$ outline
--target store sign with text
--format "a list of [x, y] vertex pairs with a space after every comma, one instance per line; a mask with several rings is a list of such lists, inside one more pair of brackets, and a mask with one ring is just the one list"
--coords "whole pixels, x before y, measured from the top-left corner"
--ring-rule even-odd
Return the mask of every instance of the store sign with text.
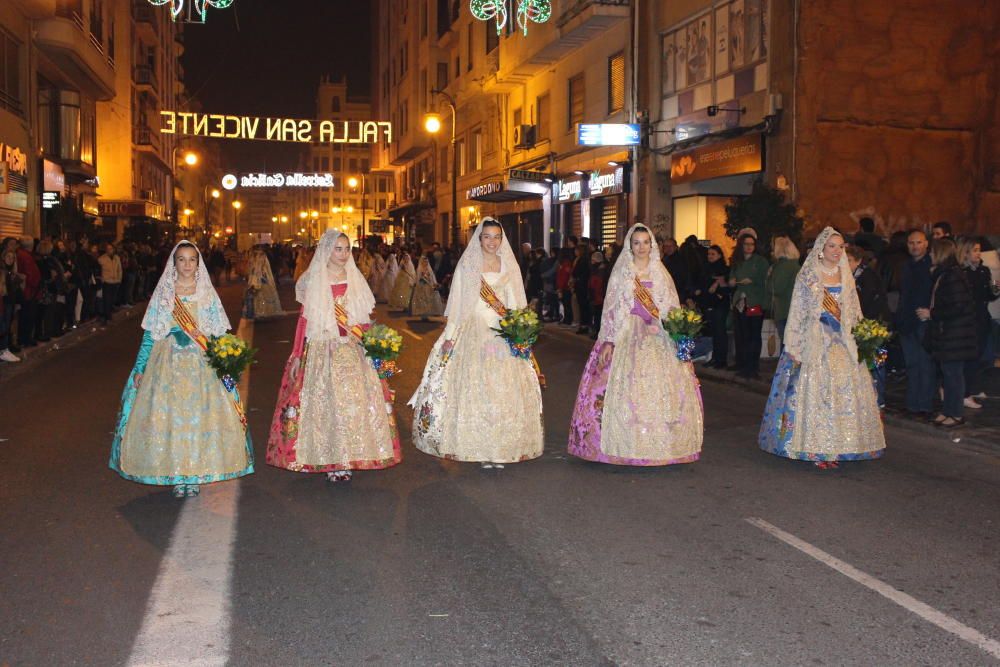
[[714, 178], [759, 172], [763, 170], [763, 134], [753, 133], [732, 139], [701, 146], [691, 150], [671, 155], [671, 182], [675, 184], [700, 181]]
[[386, 121], [332, 120], [316, 120], [281, 118], [267, 118], [221, 114], [210, 114], [164, 110], [161, 114], [161, 133], [216, 138], [304, 143], [326, 143], [375, 144], [381, 142], [388, 144], [393, 142], [392, 124]]
[[627, 191], [625, 180], [625, 167], [621, 165], [615, 165], [594, 170], [584, 175], [558, 181], [558, 201], [565, 202], [621, 194]]
[[486, 196], [497, 194], [504, 191], [505, 187], [503, 181], [490, 181], [476, 186], [467, 190], [466, 197], [469, 200], [476, 200]]
[[232, 190], [238, 187], [243, 188], [269, 188], [292, 187], [315, 188], [332, 188], [334, 184], [333, 176], [329, 173], [306, 174], [300, 173], [291, 173], [287, 174], [279, 173], [270, 174], [266, 173], [257, 173], [238, 176], [231, 174], [226, 174], [222, 179], [221, 183], [224, 189]]

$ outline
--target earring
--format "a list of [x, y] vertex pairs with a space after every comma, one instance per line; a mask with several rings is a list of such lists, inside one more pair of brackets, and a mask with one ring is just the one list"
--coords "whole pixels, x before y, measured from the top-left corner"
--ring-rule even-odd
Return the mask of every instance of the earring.
[[823, 252], [821, 250], [818, 255], [818, 258], [821, 260], [825, 259], [824, 258]]

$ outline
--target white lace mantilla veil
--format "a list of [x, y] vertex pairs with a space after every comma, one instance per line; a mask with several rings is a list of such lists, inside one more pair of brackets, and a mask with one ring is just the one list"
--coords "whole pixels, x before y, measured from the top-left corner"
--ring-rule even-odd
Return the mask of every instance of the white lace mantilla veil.
[[259, 289], [261, 283], [259, 278], [263, 277], [273, 286], [277, 286], [274, 279], [267, 254], [262, 249], [255, 249], [253, 256], [253, 260], [251, 266], [250, 286]]
[[680, 303], [674, 282], [660, 259], [659, 247], [654, 234], [646, 225], [637, 222], [628, 231], [624, 240], [624, 246], [612, 269], [607, 289], [599, 339], [600, 341], [614, 343], [627, 320], [634, 304], [634, 283], [637, 273], [631, 248], [632, 235], [637, 231], [645, 231], [650, 235], [651, 245], [648, 272], [653, 284], [650, 291], [662, 318], [672, 309], [678, 307]]
[[[810, 354], [823, 351], [820, 316], [823, 312], [823, 284], [820, 271], [820, 253], [831, 235], [844, 236], [831, 227], [826, 227], [819, 235], [796, 278], [785, 333], [784, 345], [786, 350], [796, 361], [805, 362]], [[849, 266], [845, 251], [839, 262], [841, 292], [840, 296], [841, 322], [844, 341], [854, 359], [858, 356], [856, 346], [851, 330], [862, 316], [854, 278]]]
[[179, 242], [171, 252], [164, 270], [151, 297], [140, 327], [149, 332], [154, 340], [160, 340], [166, 337], [175, 325], [173, 314], [177, 273], [175, 262], [175, 254], [180, 246], [192, 247], [198, 255], [198, 268], [196, 276], [195, 298], [197, 302], [197, 311], [194, 315], [197, 321], [198, 329], [207, 336], [220, 336], [226, 333], [231, 327], [230, 323], [206, 268], [199, 249], [194, 243], [185, 240]]
[[404, 254], [401, 262], [400, 263], [400, 270], [407, 274], [410, 284], [414, 284], [416, 280], [416, 272], [409, 254]]
[[[473, 233], [454, 271], [445, 313], [450, 329], [460, 324], [473, 312], [480, 298], [480, 284], [482, 273], [484, 255], [480, 242], [480, 236], [484, 225], [488, 222], [499, 224], [494, 218], [484, 217]], [[508, 309], [524, 308], [527, 304], [523, 282], [518, 264], [503, 229], [499, 226], [502, 236], [501, 245], [498, 252], [501, 262], [500, 272], [506, 279], [514, 294], [513, 303], [503, 303]]]
[[[321, 238], [309, 267], [296, 283], [296, 300], [303, 305], [303, 315], [306, 319], [306, 337], [311, 341], [321, 341], [346, 338], [340, 335], [335, 312], [335, 304], [331, 287], [331, 275], [327, 266], [337, 240], [341, 237], [349, 238], [339, 230], [327, 230]], [[344, 305], [350, 325], [370, 323], [370, 312], [375, 308], [375, 299], [367, 282], [355, 264], [353, 253], [349, 253], [345, 267], [347, 278], [347, 290]]]

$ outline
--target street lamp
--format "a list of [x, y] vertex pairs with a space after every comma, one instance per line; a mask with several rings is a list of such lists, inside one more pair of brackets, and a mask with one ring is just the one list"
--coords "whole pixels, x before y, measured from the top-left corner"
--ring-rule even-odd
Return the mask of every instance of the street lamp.
[[[361, 241], [363, 242], [367, 234], [366, 225], [366, 216], [367, 200], [366, 202], [367, 180], [363, 172], [360, 179], [361, 191]], [[348, 178], [347, 183], [352, 192], [355, 192], [359, 184], [359, 178], [352, 176]]]
[[236, 249], [239, 250], [239, 244], [238, 240], [239, 236], [239, 217], [243, 204], [240, 200], [235, 200], [231, 203], [234, 210], [234, 227], [235, 233], [234, 235], [237, 240], [236, 243]]
[[211, 233], [211, 222], [210, 218], [212, 201], [221, 197], [221, 192], [216, 188], [211, 188], [211, 184], [206, 184], [203, 190], [204, 212], [205, 216], [204, 225], [204, 233], [206, 237]]
[[[457, 197], [458, 161], [456, 135], [457, 115], [455, 100], [451, 95], [442, 90], [432, 88], [431, 93], [441, 95], [447, 102], [452, 114], [452, 128], [451, 135], [452, 157], [452, 200], [451, 204], [452, 226], [452, 245], [458, 245], [459, 233]], [[430, 134], [435, 135], [441, 130], [442, 122], [439, 114], [430, 113], [425, 115], [424, 122], [424, 127]]]

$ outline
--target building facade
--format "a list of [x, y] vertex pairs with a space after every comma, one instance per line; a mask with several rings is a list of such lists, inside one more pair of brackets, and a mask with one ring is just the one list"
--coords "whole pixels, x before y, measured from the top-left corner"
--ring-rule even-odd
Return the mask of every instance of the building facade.
[[[631, 9], [626, 0], [554, 0], [552, 17], [545, 23], [529, 23], [526, 34], [511, 20], [498, 35], [495, 21], [476, 21], [465, 2], [409, 0], [401, 4], [384, 0], [377, 4], [373, 64], [376, 115], [393, 120], [397, 140], [376, 150], [376, 166], [395, 170], [400, 196], [394, 215], [415, 218], [414, 235], [422, 239], [464, 244], [474, 224], [486, 215], [499, 218], [512, 242], [548, 247], [561, 245], [565, 236], [573, 235], [608, 241], [620, 239], [637, 206], [631, 199], [631, 152], [623, 146], [591, 147], [578, 145], [577, 126], [581, 123], [627, 123], [635, 118], [635, 89], [632, 84]], [[428, 134], [421, 121], [428, 112], [438, 113], [444, 125], [437, 134]]]

